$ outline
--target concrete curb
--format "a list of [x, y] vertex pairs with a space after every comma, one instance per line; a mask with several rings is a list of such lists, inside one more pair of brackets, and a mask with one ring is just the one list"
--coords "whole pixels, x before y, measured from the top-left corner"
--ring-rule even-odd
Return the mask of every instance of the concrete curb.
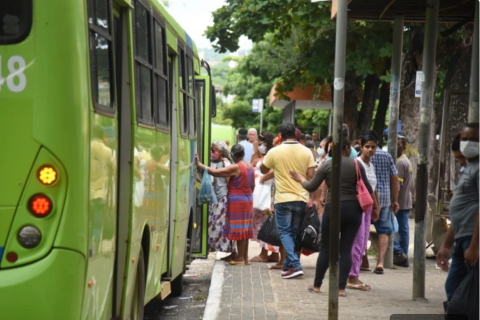
[[225, 262], [220, 260], [221, 253], [217, 253], [215, 265], [212, 274], [211, 282], [208, 296], [205, 309], [204, 311], [203, 320], [216, 320], [219, 312], [224, 280]]

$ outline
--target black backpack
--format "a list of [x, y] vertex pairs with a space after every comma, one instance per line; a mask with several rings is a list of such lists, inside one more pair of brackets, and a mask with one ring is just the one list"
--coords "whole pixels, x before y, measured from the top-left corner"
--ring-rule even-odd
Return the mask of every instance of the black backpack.
[[321, 232], [321, 221], [315, 206], [312, 206], [305, 215], [303, 221], [300, 226], [297, 236], [297, 240], [301, 248], [316, 252], [319, 252], [320, 248]]

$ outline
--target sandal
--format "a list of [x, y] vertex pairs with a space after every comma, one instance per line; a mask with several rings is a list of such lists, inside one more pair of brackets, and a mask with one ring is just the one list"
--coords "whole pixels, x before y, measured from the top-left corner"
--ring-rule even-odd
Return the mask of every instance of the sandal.
[[376, 274], [384, 274], [384, 270], [383, 267], [379, 267], [377, 266], [374, 270], [373, 272]]
[[313, 289], [313, 286], [309, 286], [308, 289], [309, 292], [312, 293], [320, 294], [322, 292], [319, 290], [317, 291]]
[[346, 288], [358, 290], [363, 291], [370, 291], [371, 287], [370, 286], [365, 284], [366, 283], [358, 284], [348, 284], [347, 282]]
[[264, 263], [269, 262], [268, 257], [267, 260], [261, 260], [263, 259], [259, 256], [256, 256], [254, 257], [248, 261], [251, 262], [259, 262]]
[[343, 294], [338, 293], [338, 296], [341, 297], [346, 297], [347, 295], [345, 290]]
[[236, 262], [232, 260], [233, 261], [227, 262], [228, 265], [237, 266], [245, 266], [245, 262], [241, 262], [240, 264], [240, 262]]

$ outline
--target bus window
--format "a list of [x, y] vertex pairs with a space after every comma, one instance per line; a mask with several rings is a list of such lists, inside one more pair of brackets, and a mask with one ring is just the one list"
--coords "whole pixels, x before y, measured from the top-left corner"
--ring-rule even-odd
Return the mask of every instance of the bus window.
[[197, 129], [197, 124], [196, 120], [197, 116], [195, 98], [194, 94], [195, 90], [194, 83], [194, 75], [193, 62], [192, 58], [187, 55], [187, 64], [188, 80], [188, 84], [189, 88], [188, 90], [189, 112], [189, 134], [191, 138], [196, 137]]
[[187, 95], [186, 74], [185, 51], [181, 48], [179, 48], [180, 55], [178, 61], [178, 68], [179, 88], [180, 92], [179, 97], [179, 105], [181, 113], [180, 119], [181, 127], [181, 135], [185, 137], [188, 133], [188, 123], [189, 125], [188, 116], [188, 99]]
[[110, 4], [108, 0], [88, 0], [88, 13], [90, 45], [90, 58], [91, 80], [93, 100], [96, 111], [101, 111], [109, 113], [114, 113], [113, 94], [113, 73], [112, 54], [111, 50], [112, 46], [112, 34], [110, 26]]
[[155, 66], [154, 73], [155, 71], [156, 91], [156, 122], [159, 127], [168, 128], [169, 124], [169, 114], [167, 94], [168, 87], [167, 84], [167, 71], [166, 64], [167, 58], [165, 40], [165, 30], [158, 21], [154, 20], [155, 44]]
[[153, 69], [150, 52], [151, 34], [150, 29], [151, 19], [150, 14], [146, 8], [138, 1], [135, 2], [134, 26], [135, 38], [135, 52], [136, 94], [136, 104], [137, 122], [153, 126], [153, 120], [154, 116], [153, 112], [152, 89], [152, 69]]
[[27, 37], [30, 32], [32, 24], [32, 0], [2, 0], [0, 3], [0, 44], [13, 44], [21, 42]]

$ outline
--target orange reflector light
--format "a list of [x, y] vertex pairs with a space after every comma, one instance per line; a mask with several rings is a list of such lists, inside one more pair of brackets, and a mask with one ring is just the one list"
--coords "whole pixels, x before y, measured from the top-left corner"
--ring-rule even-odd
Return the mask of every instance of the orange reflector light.
[[18, 257], [18, 255], [14, 252], [8, 252], [6, 256], [8, 262], [13, 263], [17, 261]]
[[50, 199], [46, 196], [42, 195], [38, 195], [33, 197], [30, 201], [29, 208], [34, 215], [38, 217], [44, 217], [48, 215], [51, 212], [52, 208], [52, 203]]
[[39, 170], [38, 177], [41, 182], [46, 185], [49, 185], [54, 183], [57, 179], [57, 173], [55, 169], [53, 167], [49, 166], [45, 166]]

